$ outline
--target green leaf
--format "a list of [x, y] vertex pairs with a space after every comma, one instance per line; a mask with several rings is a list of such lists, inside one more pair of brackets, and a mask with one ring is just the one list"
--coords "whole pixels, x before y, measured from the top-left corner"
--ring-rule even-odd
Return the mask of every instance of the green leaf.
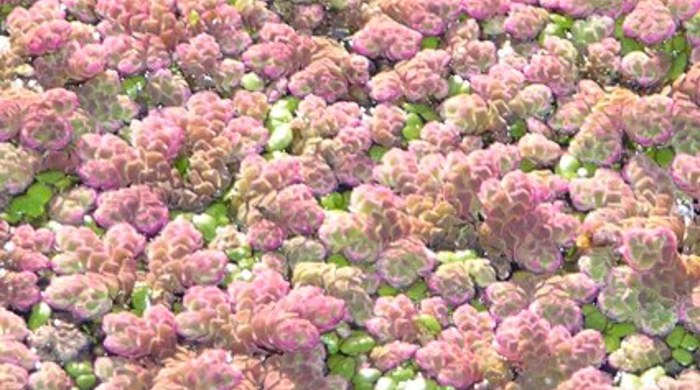
[[256, 74], [251, 72], [244, 75], [241, 79], [240, 83], [242, 87], [248, 91], [261, 91], [264, 87], [264, 81]]
[[76, 378], [83, 375], [87, 375], [92, 374], [92, 370], [93, 370], [91, 362], [87, 361], [80, 362], [72, 361], [67, 363], [64, 367], [66, 371], [71, 377]]
[[473, 307], [479, 312], [483, 312], [487, 311], [487, 306], [477, 299], [473, 299], [468, 303]]
[[73, 176], [66, 176], [54, 184], [54, 187], [60, 192], [61, 192], [72, 186], [73, 184], [77, 182], [77, 179]]
[[340, 346], [340, 351], [345, 354], [351, 356], [355, 356], [367, 353], [371, 351], [376, 344], [375, 340], [370, 336], [366, 334], [356, 334], [351, 336], [344, 340]]
[[412, 299], [412, 300], [416, 301], [424, 299], [427, 295], [427, 286], [425, 282], [421, 280], [417, 282], [412, 285], [405, 291], [405, 295]]
[[230, 222], [228, 216], [228, 209], [226, 205], [220, 202], [217, 202], [210, 205], [205, 211], [205, 213], [211, 216], [215, 219], [218, 226], [226, 225]]
[[134, 288], [131, 297], [131, 305], [135, 313], [141, 316], [146, 309], [150, 306], [150, 291], [149, 287], [145, 285], [141, 285]]
[[527, 132], [527, 128], [526, 123], [522, 120], [518, 120], [511, 125], [510, 125], [508, 130], [509, 134], [514, 140], [518, 140], [524, 136]]
[[683, 338], [680, 345], [683, 348], [691, 352], [696, 350], [700, 344], [700, 343], [697, 337], [690, 333], [687, 333]]
[[41, 183], [35, 183], [29, 187], [27, 191], [27, 196], [38, 202], [43, 205], [47, 204], [51, 199], [53, 195], [53, 191], [48, 185]]
[[553, 13], [549, 15], [551, 21], [555, 24], [563, 29], [568, 29], [572, 27], [574, 23], [574, 19], [573, 18], [569, 16]]
[[376, 382], [380, 378], [382, 374], [378, 369], [374, 368], [361, 368], [356, 374], [353, 378], [353, 385], [357, 386], [362, 383], [365, 384], [372, 384]]
[[674, 150], [670, 147], [667, 147], [656, 150], [655, 157], [655, 161], [662, 167], [669, 167], [672, 162], [675, 156]]
[[335, 332], [329, 332], [321, 335], [321, 340], [326, 347], [330, 355], [334, 355], [338, 353], [340, 340], [338, 336]]
[[266, 149], [273, 152], [285, 150], [291, 143], [293, 139], [293, 133], [292, 128], [289, 124], [285, 123], [273, 129], [270, 134], [267, 145]]
[[184, 155], [183, 155], [176, 158], [173, 163], [176, 169], [177, 169], [181, 176], [186, 176], [189, 170], [190, 164], [188, 156]]
[[624, 323], [616, 323], [611, 325], [606, 332], [607, 334], [615, 337], [622, 338], [634, 334], [636, 331], [636, 327], [631, 323], [626, 322]]
[[52, 311], [51, 309], [46, 303], [42, 302], [36, 304], [32, 307], [30, 316], [27, 322], [29, 330], [35, 330], [46, 324], [49, 321]]
[[192, 222], [195, 226], [202, 234], [205, 240], [208, 242], [214, 239], [216, 235], [216, 230], [218, 226], [215, 218], [210, 215], [206, 214], [193, 215]]
[[607, 323], [607, 319], [602, 313], [598, 312], [593, 312], [585, 317], [584, 327], [587, 329], [594, 329], [602, 332], [606, 329]]
[[545, 27], [540, 33], [538, 37], [538, 42], [541, 46], [545, 43], [545, 39], [550, 36], [555, 36], [561, 38], [565, 38], [566, 36], [567, 29], [560, 26], [554, 23], [548, 23]]
[[247, 257], [239, 260], [238, 262], [238, 266], [242, 269], [249, 270], [251, 270], [256, 262], [256, 257], [254, 256], [250, 256], [252, 257]]
[[33, 218], [37, 218], [44, 214], [44, 204], [26, 195], [23, 195], [16, 197], [11, 200], [8, 209], [8, 213], [18, 215], [25, 217]]
[[470, 94], [471, 90], [469, 82], [467, 82], [461, 77], [457, 75], [453, 75], [448, 79], [449, 87], [449, 91], [448, 93], [450, 97], [462, 94]]
[[687, 47], [688, 47], [688, 43], [684, 34], [677, 34], [672, 38], [671, 45], [674, 51], [681, 52], [685, 52]]
[[356, 360], [351, 357], [339, 355], [331, 355], [328, 360], [328, 366], [331, 373], [341, 376], [349, 380], [355, 375], [355, 371], [357, 364]]
[[439, 48], [441, 42], [439, 38], [437, 37], [425, 37], [421, 42], [421, 48], [424, 49], [435, 49]]
[[684, 74], [686, 70], [688, 63], [689, 58], [687, 53], [683, 52], [677, 55], [673, 60], [671, 67], [667, 75], [667, 80], [674, 81]]
[[624, 22], [624, 17], [620, 17], [622, 18], [618, 18], [615, 22], [615, 29], [614, 34], [615, 38], [619, 40], [623, 38], [624, 36], [623, 24]]
[[408, 126], [407, 126], [402, 129], [402, 133], [403, 137], [406, 141], [410, 141], [420, 139], [422, 127]]
[[87, 375], [82, 375], [76, 378], [75, 382], [79, 389], [82, 390], [89, 390], [94, 388], [97, 382], [97, 377], [93, 374], [85, 374]]
[[438, 320], [434, 316], [427, 314], [419, 314], [414, 320], [419, 327], [425, 330], [431, 334], [437, 336], [442, 330], [442, 326]]
[[56, 170], [48, 170], [38, 174], [35, 178], [38, 182], [50, 185], [54, 185], [63, 179], [67, 176], [64, 172]]
[[406, 112], [419, 114], [426, 122], [434, 121], [439, 119], [439, 117], [435, 111], [431, 106], [425, 104], [409, 103], [404, 103], [403, 108]]
[[598, 168], [595, 164], [591, 163], [584, 163], [583, 166], [586, 172], [586, 177], [593, 177]]
[[341, 210], [345, 209], [345, 204], [344, 199], [342, 194], [338, 192], [333, 192], [321, 198], [321, 204], [324, 209], [329, 210]]
[[681, 343], [686, 333], [685, 328], [677, 326], [666, 336], [665, 340], [667, 345], [672, 348], [678, 348], [681, 344]]
[[141, 75], [136, 75], [127, 78], [123, 80], [122, 85], [123, 91], [127, 96], [133, 100], [137, 100], [140, 96], [144, 90], [147, 82], [145, 77]]
[[405, 127], [411, 127], [420, 128], [422, 127], [424, 123], [421, 117], [416, 113], [410, 113], [406, 116], [406, 120]]
[[252, 252], [250, 247], [246, 245], [227, 251], [227, 256], [228, 256], [230, 260], [237, 262], [245, 258], [251, 257], [252, 256]]
[[387, 372], [387, 376], [397, 382], [402, 382], [407, 381], [413, 378], [416, 374], [414, 370], [409, 367], [398, 367], [388, 373]]
[[609, 335], [604, 336], [604, 341], [607, 353], [611, 353], [615, 351], [620, 348], [621, 342], [620, 338]]
[[270, 121], [271, 129], [282, 124], [290, 122], [294, 119], [293, 113], [285, 105], [281, 105], [277, 104], [273, 105], [268, 114], [268, 121]]
[[16, 212], [12, 211], [8, 208], [7, 212], [4, 212], [0, 214], [0, 218], [8, 223], [13, 225], [19, 223], [22, 219], [22, 215]]
[[567, 179], [572, 179], [577, 177], [577, 172], [581, 165], [580, 161], [572, 155], [568, 154], [564, 154], [555, 168], [555, 173], [560, 176]]
[[530, 172], [534, 171], [537, 167], [537, 166], [534, 161], [528, 158], [523, 158], [525, 159], [522, 159], [519, 167], [521, 171], [526, 172]]
[[377, 293], [380, 297], [395, 296], [399, 293], [399, 290], [391, 286], [384, 284], [378, 288]]
[[694, 360], [693, 354], [688, 351], [687, 350], [678, 348], [679, 349], [674, 349], [672, 352], [672, 356], [674, 360], [675, 360], [679, 363], [684, 366], [688, 366], [692, 364]]
[[624, 37], [620, 39], [621, 45], [621, 51], [623, 56], [632, 52], [637, 51], [642, 51], [644, 50], [644, 46], [635, 40], [630, 38]]
[[349, 261], [343, 256], [339, 254], [332, 254], [327, 260], [327, 262], [331, 264], [335, 264], [339, 267], [346, 267], [351, 265]]
[[389, 149], [379, 145], [374, 145], [370, 148], [369, 153], [369, 155], [372, 160], [376, 162], [380, 162], [382, 158], [386, 153]]

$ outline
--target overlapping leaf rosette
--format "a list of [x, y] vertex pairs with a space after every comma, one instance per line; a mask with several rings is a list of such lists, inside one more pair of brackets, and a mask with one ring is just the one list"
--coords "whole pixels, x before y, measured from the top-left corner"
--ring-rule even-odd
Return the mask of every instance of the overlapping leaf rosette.
[[359, 389], [488, 389], [527, 390], [694, 389], [699, 378], [700, 296], [700, 2], [693, 0], [271, 0], [9, 0], [0, 8], [0, 389]]
[[561, 249], [573, 245], [579, 223], [578, 219], [566, 212], [566, 205], [557, 199], [567, 187], [558, 177], [551, 175], [540, 176], [534, 173], [525, 173], [521, 171], [514, 171], [505, 175], [502, 180], [490, 179], [480, 186], [479, 198], [483, 206], [484, 223], [481, 225], [480, 234], [482, 245], [492, 249], [495, 253], [504, 255], [526, 269], [538, 273], [551, 272], [560, 267], [563, 261]]
[[[667, 334], [677, 322], [687, 321], [692, 322], [685, 307], [698, 283], [693, 255], [678, 251], [685, 236], [685, 231], [682, 220], [672, 212], [675, 198], [673, 185], [668, 175], [647, 158], [639, 156], [631, 160], [625, 168], [624, 177], [613, 171], [599, 170], [592, 179], [574, 179], [571, 190], [573, 204], [580, 210], [591, 210], [584, 221], [585, 242], [592, 246], [580, 261], [585, 271], [604, 284], [597, 301], [604, 312], [616, 320], [633, 322], [651, 336]], [[606, 252], [605, 247], [612, 249], [616, 252]], [[582, 183], [591, 183], [584, 187]]]

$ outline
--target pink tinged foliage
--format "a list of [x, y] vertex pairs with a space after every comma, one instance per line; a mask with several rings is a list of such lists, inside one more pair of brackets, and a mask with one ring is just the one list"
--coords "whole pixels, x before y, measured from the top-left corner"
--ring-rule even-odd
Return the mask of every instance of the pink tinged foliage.
[[76, 318], [80, 320], [88, 320], [100, 317], [108, 312], [112, 307], [112, 299], [116, 292], [116, 287], [114, 281], [107, 277], [100, 274], [92, 273], [78, 274], [54, 277], [50, 284], [42, 294], [45, 302], [55, 309], [69, 311]]
[[268, 22], [263, 25], [259, 33], [262, 41], [249, 47], [242, 55], [242, 59], [246, 66], [263, 76], [273, 80], [289, 76], [302, 66], [308, 58], [310, 42], [309, 38], [298, 34], [288, 25]]
[[628, 230], [623, 234], [622, 241], [622, 245], [620, 249], [623, 258], [629, 266], [639, 272], [650, 271], [663, 265], [675, 261], [677, 242], [675, 234], [669, 228], [660, 228], [648, 229], [634, 228]]
[[0, 308], [0, 339], [5, 340], [23, 341], [30, 333], [23, 318], [5, 308]]
[[518, 141], [518, 148], [521, 156], [534, 162], [539, 166], [550, 166], [558, 161], [562, 153], [560, 146], [555, 142], [548, 139], [544, 136], [540, 134], [527, 134]]
[[467, 14], [473, 18], [479, 21], [490, 19], [498, 15], [506, 14], [509, 10], [511, 6], [511, 0], [461, 0], [461, 6], [463, 10], [466, 10]]
[[422, 37], [420, 33], [402, 25], [395, 21], [385, 16], [383, 17], [376, 17], [369, 22], [359, 31], [352, 37], [352, 47], [358, 53], [372, 59], [382, 57], [392, 61], [406, 60], [414, 56], [420, 49], [420, 42]]
[[485, 244], [492, 247], [497, 251], [502, 252], [524, 267], [535, 272], [548, 272], [560, 267], [562, 260], [560, 247], [572, 245], [579, 223], [575, 217], [565, 214], [561, 203], [554, 201], [554, 194], [543, 179], [531, 174], [527, 174], [520, 171], [514, 171], [506, 175], [500, 183], [497, 179], [490, 179], [482, 185], [479, 195], [485, 218], [481, 231]]
[[132, 138], [134, 147], [138, 149], [158, 152], [165, 157], [168, 161], [172, 161], [179, 153], [184, 141], [185, 135], [183, 129], [173, 120], [164, 115], [157, 112], [153, 112], [141, 121], [131, 121]]
[[625, 19], [623, 26], [623, 30], [626, 36], [636, 39], [647, 45], [653, 45], [664, 41], [672, 36], [676, 30], [676, 25], [673, 16], [667, 6], [660, 0], [641, 0], [630, 14]]
[[472, 135], [479, 135], [500, 128], [502, 120], [495, 111], [487, 102], [478, 95], [461, 94], [447, 99], [442, 103], [440, 110], [440, 115], [444, 119], [445, 123], [453, 125], [459, 129], [463, 134]]
[[577, 75], [577, 71], [575, 65], [571, 60], [553, 52], [546, 52], [539, 54], [534, 54], [527, 65], [523, 68], [523, 73], [528, 81], [532, 83], [541, 83], [547, 85], [556, 96], [565, 96], [570, 94], [574, 91]]
[[129, 182], [128, 165], [136, 159], [136, 151], [127, 143], [123, 139], [111, 134], [100, 135], [96, 134], [84, 134], [77, 143], [77, 153], [81, 162], [77, 173], [87, 186], [95, 189], [110, 190], [126, 186]]
[[450, 61], [450, 57], [448, 53], [442, 50], [423, 50], [410, 60], [401, 62], [391, 71], [380, 73], [370, 81], [370, 97], [379, 102], [393, 101], [403, 97], [409, 101], [422, 101], [430, 99], [443, 99], [448, 93], [448, 84], [446, 79], [447, 67]]
[[243, 378], [243, 374], [233, 362], [230, 353], [221, 349], [206, 349], [197, 356], [185, 360], [175, 361], [161, 369], [154, 378], [153, 390], [164, 390], [177, 388], [190, 389], [208, 389], [231, 390], [237, 389]]
[[101, 193], [97, 200], [97, 208], [94, 213], [94, 217], [99, 225], [108, 228], [120, 222], [126, 222], [132, 225], [143, 234], [152, 235], [158, 233], [168, 220], [168, 209], [159, 196], [147, 186], [132, 186], [132, 187]]
[[73, 127], [70, 121], [71, 114], [79, 107], [78, 96], [73, 92], [60, 88], [47, 90], [41, 97], [41, 100], [34, 103], [30, 108], [28, 113], [23, 119], [23, 124], [20, 133], [20, 142], [27, 147], [39, 151], [56, 151], [64, 149], [69, 143], [73, 134]]
[[674, 182], [678, 187], [689, 195], [694, 198], [700, 198], [700, 157], [686, 154], [680, 154], [675, 157], [672, 166], [672, 177]]
[[628, 108], [623, 113], [624, 116], [623, 121], [625, 130], [628, 136], [634, 141], [645, 147], [665, 144], [670, 139], [673, 134], [672, 117], [672, 113], [674, 102], [672, 98], [660, 95], [649, 95], [638, 99]]
[[621, 71], [623, 78], [644, 88], [653, 86], [658, 84], [663, 80], [670, 68], [671, 62], [669, 58], [663, 52], [659, 52], [648, 54], [642, 51], [634, 51], [625, 55], [622, 60], [621, 67]]
[[9, 390], [23, 390], [27, 388], [28, 376], [29, 376], [28, 371], [18, 366], [11, 364], [6, 364], [0, 363], [0, 382]]
[[520, 379], [523, 383], [531, 386], [542, 385], [548, 381], [554, 375], [565, 378], [569, 377], [579, 370], [587, 367], [600, 365], [605, 357], [605, 349], [602, 336], [599, 332], [592, 330], [584, 330], [573, 336], [564, 327], [551, 327], [548, 322], [529, 311], [523, 311], [503, 321], [497, 329], [495, 337], [495, 349], [510, 362], [522, 368], [524, 372]]
[[83, 46], [79, 49], [70, 57], [68, 62], [69, 72], [72, 78], [79, 80], [85, 80], [95, 76], [103, 71], [107, 65], [107, 61], [105, 57], [103, 45], [97, 44], [88, 44]]
[[373, 142], [386, 147], [398, 146], [401, 141], [401, 131], [406, 120], [406, 115], [400, 108], [387, 104], [378, 104], [374, 109], [369, 127], [370, 134]]
[[374, 317], [368, 320], [365, 325], [368, 331], [381, 342], [388, 342], [396, 340], [408, 342], [412, 342], [417, 339], [419, 330], [414, 320], [419, 313], [409, 298], [404, 295], [399, 295], [395, 297], [381, 297], [376, 300], [374, 308]]
[[619, 370], [630, 372], [640, 372], [656, 365], [660, 364], [670, 357], [671, 352], [664, 342], [660, 339], [651, 337], [641, 334], [633, 334], [623, 339], [619, 349], [610, 354], [608, 358], [610, 365]]
[[460, 10], [460, 0], [437, 0], [430, 2], [425, 2], [418, 0], [386, 0], [381, 3], [382, 11], [387, 15], [405, 25], [425, 35], [439, 35], [443, 33], [449, 23], [455, 20], [459, 16]]
[[26, 271], [21, 272], [5, 271], [0, 276], [0, 306], [5, 307], [11, 307], [21, 311], [25, 311], [31, 308], [32, 305], [41, 300], [41, 293], [37, 285], [38, 277], [34, 273]]
[[281, 246], [283, 241], [285, 238], [285, 232], [279, 225], [267, 220], [260, 220], [249, 227], [247, 236], [248, 242], [254, 249], [266, 251], [272, 251], [277, 249]]
[[289, 294], [278, 301], [277, 309], [295, 313], [300, 317], [309, 321], [321, 332], [325, 332], [332, 329], [346, 317], [345, 302], [339, 299], [325, 295], [322, 289], [310, 286], [303, 286], [291, 290]]
[[394, 341], [374, 348], [371, 353], [370, 356], [375, 367], [382, 371], [388, 371], [413, 358], [419, 346], [414, 344], [398, 341]]
[[510, 11], [504, 22], [504, 30], [516, 40], [526, 41], [534, 39], [544, 27], [548, 21], [548, 13], [544, 9], [524, 4], [516, 3], [510, 6]]
[[606, 373], [593, 367], [586, 367], [588, 368], [583, 368], [577, 371], [568, 379], [558, 385], [557, 390], [613, 390], [613, 379]]
[[429, 343], [417, 351], [415, 359], [420, 368], [430, 376], [435, 378], [442, 386], [452, 386], [460, 390], [467, 389], [484, 377], [479, 365], [477, 352], [470, 348], [478, 339], [480, 335], [475, 332], [461, 332], [454, 328], [450, 328], [442, 332], [439, 339]]
[[491, 67], [497, 63], [497, 47], [493, 42], [487, 41], [471, 40], [473, 41], [460, 41], [451, 47], [450, 53], [452, 57], [451, 67], [454, 72], [463, 78], [467, 78], [487, 72]]
[[58, 364], [51, 362], [42, 362], [40, 369], [29, 376], [29, 385], [32, 390], [48, 389], [53, 390], [68, 390], [72, 388], [72, 381], [69, 375]]
[[102, 327], [106, 335], [104, 345], [107, 350], [117, 355], [129, 358], [137, 358], [147, 356], [162, 358], [170, 356], [174, 351], [177, 341], [175, 330], [175, 319], [173, 314], [163, 306], [159, 305], [146, 309], [142, 319], [129, 312], [113, 313], [106, 315], [103, 319]]
[[49, 213], [52, 218], [61, 223], [75, 225], [81, 224], [88, 213], [94, 206], [97, 196], [96, 190], [86, 187], [76, 187], [67, 192], [60, 194], [53, 199], [51, 203]]
[[436, 263], [436, 259], [435, 254], [422, 243], [416, 240], [410, 239], [402, 239], [389, 244], [380, 256], [376, 264], [379, 275], [389, 284], [397, 288], [402, 288], [407, 287], [421, 277], [429, 275]]
[[486, 150], [478, 150], [466, 155], [459, 152], [454, 152], [447, 155], [446, 168], [444, 179], [443, 195], [448, 202], [457, 208], [460, 217], [470, 219], [477, 218], [477, 214], [481, 209], [481, 204], [478, 196], [480, 188], [486, 180], [499, 177], [517, 166], [520, 161], [519, 151], [513, 146], [495, 145]]

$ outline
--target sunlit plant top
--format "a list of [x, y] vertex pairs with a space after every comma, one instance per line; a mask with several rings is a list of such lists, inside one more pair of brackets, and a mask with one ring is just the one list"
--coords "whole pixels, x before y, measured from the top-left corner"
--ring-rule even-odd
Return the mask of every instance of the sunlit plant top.
[[0, 390], [699, 390], [700, 383], [700, 0], [0, 0]]

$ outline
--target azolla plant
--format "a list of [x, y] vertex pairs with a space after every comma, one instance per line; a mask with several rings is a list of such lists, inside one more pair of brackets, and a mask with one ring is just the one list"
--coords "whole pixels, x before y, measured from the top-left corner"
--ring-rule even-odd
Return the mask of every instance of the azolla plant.
[[74, 390], [700, 390], [700, 0], [0, 0], [0, 390]]

